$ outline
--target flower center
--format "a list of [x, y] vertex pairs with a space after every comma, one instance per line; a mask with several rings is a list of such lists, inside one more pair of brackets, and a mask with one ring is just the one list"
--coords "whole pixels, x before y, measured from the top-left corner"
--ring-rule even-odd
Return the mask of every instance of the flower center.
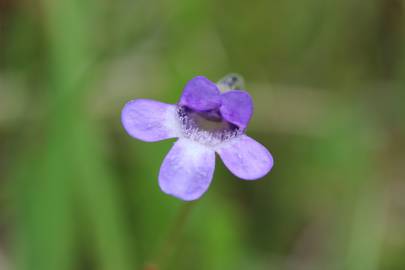
[[180, 120], [181, 126], [184, 136], [200, 143], [211, 146], [214, 146], [220, 143], [235, 137], [241, 134], [242, 130], [237, 126], [224, 120], [221, 115], [218, 109], [203, 112], [195, 111], [185, 106], [178, 106], [177, 112]]

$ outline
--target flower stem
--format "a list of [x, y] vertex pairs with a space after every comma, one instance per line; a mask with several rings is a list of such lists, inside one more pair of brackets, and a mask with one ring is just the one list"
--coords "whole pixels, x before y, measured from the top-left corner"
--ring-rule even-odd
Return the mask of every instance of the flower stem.
[[169, 232], [162, 244], [156, 258], [152, 262], [145, 265], [144, 270], [162, 270], [166, 264], [168, 259], [172, 254], [176, 245], [177, 244], [185, 226], [188, 218], [191, 212], [192, 206], [193, 208], [194, 203], [184, 203], [180, 208], [174, 221], [171, 228], [169, 228]]

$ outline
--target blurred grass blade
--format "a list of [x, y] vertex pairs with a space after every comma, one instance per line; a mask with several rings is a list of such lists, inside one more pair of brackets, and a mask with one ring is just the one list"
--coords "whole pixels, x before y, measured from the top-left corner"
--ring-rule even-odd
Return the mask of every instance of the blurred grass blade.
[[[108, 170], [100, 149], [103, 144], [103, 140], [86, 111], [88, 92], [81, 81], [84, 68], [93, 60], [94, 54], [89, 49], [91, 45], [91, 24], [86, 10], [92, 10], [91, 5], [97, 2], [87, 2], [62, 0], [60, 1], [43, 1], [50, 51], [49, 60], [49, 98], [50, 112], [45, 120], [45, 144], [39, 151], [32, 153], [38, 158], [35, 162], [27, 161], [27, 165], [20, 175], [18, 188], [22, 188], [23, 192], [18, 198], [21, 211], [21, 244], [20, 255], [22, 259], [21, 269], [53, 270], [58, 269], [75, 269], [82, 259], [72, 252], [75, 246], [81, 252], [85, 251], [95, 255], [96, 262], [92, 263], [100, 269], [111, 269], [122, 270], [133, 269], [133, 255], [126, 238], [128, 234], [112, 177]], [[87, 229], [90, 234], [76, 243], [74, 233], [78, 225]], [[76, 222], [78, 216], [83, 217], [83, 223]], [[90, 252], [81, 247], [84, 243]], [[90, 239], [92, 246], [84, 241]]]

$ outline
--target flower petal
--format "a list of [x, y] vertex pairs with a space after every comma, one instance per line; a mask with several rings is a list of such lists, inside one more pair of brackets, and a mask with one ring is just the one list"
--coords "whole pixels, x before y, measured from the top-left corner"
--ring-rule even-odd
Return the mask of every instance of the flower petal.
[[223, 118], [229, 122], [234, 124], [242, 128], [246, 128], [251, 117], [253, 113], [253, 104], [252, 100], [250, 96], [246, 91], [236, 90], [232, 90], [226, 92], [221, 95], [221, 102], [222, 104], [220, 108], [221, 113]]
[[220, 91], [216, 85], [212, 82], [206, 78], [202, 76], [197, 76], [188, 82], [185, 87], [182, 95], [179, 102], [180, 105], [188, 107], [195, 110], [202, 111], [214, 109], [219, 107], [221, 103]]
[[200, 144], [187, 139], [179, 139], [172, 148], [165, 158], [160, 169], [159, 178], [159, 184], [162, 191], [166, 193], [186, 201], [189, 201], [197, 199], [208, 189], [212, 179], [215, 165], [215, 152], [212, 150]]
[[175, 105], [167, 104], [152, 100], [142, 99], [138, 99], [128, 102], [123, 108], [121, 116], [123, 126], [130, 135], [138, 139], [149, 142], [157, 141], [170, 138], [177, 137], [178, 131], [178, 127], [176, 107]]
[[267, 149], [259, 143], [246, 135], [241, 135], [241, 136], [230, 141], [220, 146], [217, 151], [227, 168], [235, 175], [240, 178], [247, 180], [254, 180], [262, 177], [270, 171], [273, 165], [273, 158]]

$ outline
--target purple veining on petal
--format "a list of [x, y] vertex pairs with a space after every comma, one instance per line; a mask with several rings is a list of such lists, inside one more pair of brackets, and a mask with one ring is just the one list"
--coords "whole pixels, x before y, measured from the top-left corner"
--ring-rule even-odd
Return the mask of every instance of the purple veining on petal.
[[179, 106], [186, 106], [189, 108], [200, 111], [205, 111], [214, 109], [219, 107], [221, 103], [220, 91], [217, 86], [206, 78], [202, 76], [197, 76], [188, 82], [185, 87], [182, 95], [179, 102]]
[[163, 192], [181, 199], [187, 201], [195, 200], [202, 196], [208, 188], [211, 182], [215, 165], [215, 152], [212, 150], [202, 145], [187, 139], [179, 139], [172, 148], [165, 158], [160, 169], [159, 178], [159, 185]]
[[131, 136], [144, 141], [151, 142], [176, 137], [177, 135], [174, 121], [177, 116], [176, 109], [176, 105], [167, 104], [152, 100], [144, 99], [139, 99], [128, 102], [124, 107], [121, 115], [122, 123], [125, 129]]
[[252, 100], [250, 96], [246, 91], [236, 90], [224, 92], [221, 96], [221, 100], [222, 106], [221, 104], [220, 111], [222, 116], [225, 120], [238, 126], [244, 130], [247, 126], [253, 113], [253, 104]]
[[241, 136], [219, 147], [217, 151], [227, 168], [235, 175], [246, 180], [255, 180], [262, 177], [268, 173], [273, 166], [273, 157], [265, 147], [251, 138], [245, 135], [241, 135]]

